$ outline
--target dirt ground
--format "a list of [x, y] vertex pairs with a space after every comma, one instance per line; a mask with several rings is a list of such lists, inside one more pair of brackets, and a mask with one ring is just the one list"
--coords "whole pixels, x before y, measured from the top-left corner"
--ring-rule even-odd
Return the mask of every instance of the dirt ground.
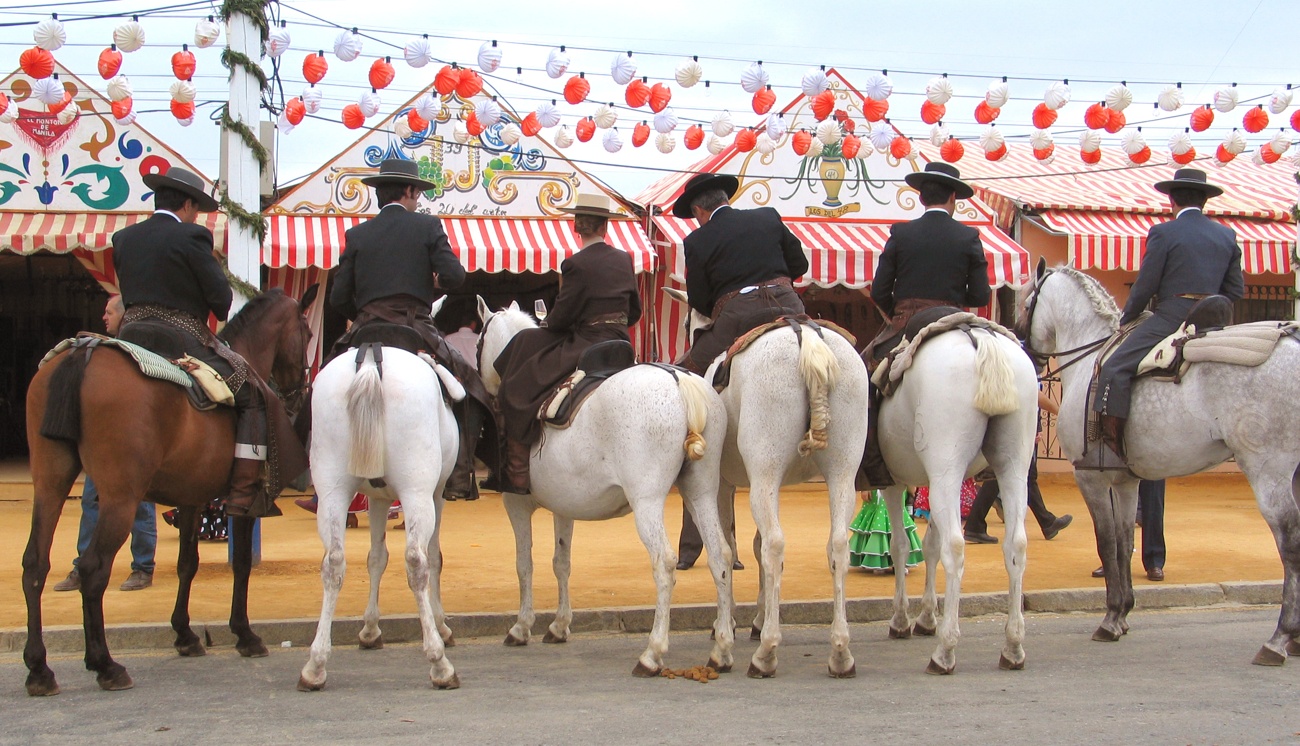
[[[1282, 572], [1272, 536], [1256, 508], [1252, 493], [1241, 474], [1211, 474], [1169, 481], [1166, 512], [1167, 584], [1280, 579]], [[443, 600], [448, 613], [515, 610], [519, 606], [512, 533], [498, 495], [487, 493], [480, 501], [448, 503], [441, 541], [446, 563], [443, 575]], [[316, 618], [320, 603], [319, 564], [322, 552], [313, 515], [297, 508], [288, 494], [279, 502], [286, 515], [262, 522], [262, 563], [254, 570], [249, 613], [253, 619]], [[577, 524], [574, 535], [572, 586], [574, 608], [654, 605], [654, 587], [645, 553], [630, 516], [606, 522]], [[1057, 514], [1074, 514], [1074, 524], [1048, 543], [1031, 521], [1025, 586], [1027, 590], [1100, 586], [1088, 573], [1099, 564], [1090, 520], [1079, 492], [1068, 474], [1043, 474], [1041, 483], [1048, 506]], [[785, 600], [823, 599], [832, 594], [826, 558], [828, 512], [824, 487], [813, 483], [785, 491], [780, 515], [787, 541], [783, 594]], [[175, 595], [176, 530], [159, 521], [158, 570], [151, 589], [125, 593], [116, 589], [130, 572], [127, 546], [118, 556], [104, 606], [108, 623], [161, 622], [169, 618]], [[21, 589], [21, 558], [29, 533], [31, 488], [25, 484], [0, 484], [0, 589], [0, 629], [25, 626], [25, 605]], [[204, 543], [190, 611], [196, 621], [220, 621], [229, 615], [230, 579], [225, 543]], [[348, 532], [348, 572], [338, 606], [338, 615], [361, 615], [368, 595], [366, 517], [361, 518], [361, 529]], [[1005, 590], [1007, 584], [1000, 545], [967, 545], [964, 592]], [[557, 601], [550, 564], [553, 534], [550, 516], [540, 510], [534, 518], [535, 590], [539, 610], [552, 609]], [[415, 613], [402, 562], [403, 532], [388, 531], [391, 560], [383, 579], [382, 613]], [[750, 543], [754, 528], [743, 494], [737, 502], [740, 557], [748, 569], [736, 573], [736, 600], [747, 603], [756, 597], [758, 577]], [[72, 569], [80, 502], [72, 498], [65, 507], [54, 545], [50, 586]], [[712, 603], [711, 578], [703, 564], [678, 574], [673, 603]], [[47, 584], [43, 621], [49, 626], [81, 623], [80, 593], [54, 593]], [[850, 598], [892, 596], [893, 577], [853, 569], [846, 590]], [[674, 541], [680, 526], [680, 500], [673, 494], [666, 510], [666, 525]], [[923, 590], [924, 567], [909, 573], [909, 592], [915, 596]], [[1002, 537], [1004, 527], [990, 515], [990, 533]], [[1135, 582], [1148, 584], [1135, 554]]]

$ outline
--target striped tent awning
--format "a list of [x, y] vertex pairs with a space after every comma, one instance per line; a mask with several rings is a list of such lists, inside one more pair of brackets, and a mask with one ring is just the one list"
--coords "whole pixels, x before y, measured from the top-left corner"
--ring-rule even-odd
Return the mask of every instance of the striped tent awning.
[[[582, 248], [568, 220], [512, 218], [443, 218], [442, 222], [454, 251], [468, 271], [527, 273], [558, 272], [562, 262]], [[346, 231], [366, 218], [356, 216], [280, 215], [268, 216], [269, 228], [263, 250], [263, 263], [270, 267], [319, 268], [328, 269], [335, 267], [344, 248]], [[640, 224], [630, 220], [610, 221], [607, 237], [608, 243], [631, 254], [635, 271], [641, 273], [655, 270], [656, 257]]]
[[[840, 286], [860, 288], [870, 285], [880, 255], [889, 236], [890, 224], [853, 222], [841, 220], [806, 220], [786, 218], [784, 222], [802, 243], [810, 261], [810, 272], [796, 284], [803, 286], [814, 284], [825, 287]], [[1029, 256], [1025, 249], [1000, 230], [990, 224], [973, 225], [979, 230], [989, 264], [989, 281], [995, 287], [1009, 284], [1018, 286], [1029, 273]], [[684, 254], [680, 249], [685, 238], [696, 226], [695, 220], [681, 219], [665, 215], [654, 217], [664, 243], [676, 247], [671, 275], [679, 282], [684, 282], [685, 268]]]
[[[1068, 262], [1078, 269], [1116, 270], [1137, 271], [1140, 267], [1148, 233], [1152, 226], [1170, 220], [1171, 216], [1103, 211], [1080, 211], [1042, 210], [1036, 219], [1049, 231], [1067, 236]], [[1284, 222], [1210, 215], [1211, 219], [1234, 230], [1243, 254], [1243, 271], [1248, 274], [1274, 273], [1283, 274], [1291, 272], [1290, 256], [1296, 244], [1296, 225]]]
[[[42, 251], [64, 254], [79, 250], [95, 252], [111, 248], [113, 233], [148, 217], [152, 213], [118, 213], [0, 212], [0, 251], [10, 251], [24, 255]], [[215, 246], [225, 249], [226, 216], [215, 212], [200, 214], [199, 221], [213, 232]]]

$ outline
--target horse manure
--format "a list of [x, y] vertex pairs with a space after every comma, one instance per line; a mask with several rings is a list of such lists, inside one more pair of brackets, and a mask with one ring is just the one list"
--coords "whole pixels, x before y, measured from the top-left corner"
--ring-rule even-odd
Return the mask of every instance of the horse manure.
[[660, 676], [670, 679], [682, 678], [704, 683], [718, 678], [718, 672], [713, 668], [707, 665], [702, 665], [684, 669], [673, 669], [665, 668], [661, 670]]

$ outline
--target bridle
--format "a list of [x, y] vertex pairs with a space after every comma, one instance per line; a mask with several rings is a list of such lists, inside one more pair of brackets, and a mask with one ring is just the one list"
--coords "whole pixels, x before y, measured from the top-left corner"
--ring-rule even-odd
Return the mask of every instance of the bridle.
[[488, 330], [492, 322], [496, 319], [500, 312], [495, 312], [488, 315], [488, 318], [483, 321], [483, 325], [476, 341], [475, 355], [476, 359], [476, 369], [482, 371], [484, 362], [483, 355], [484, 341], [487, 337]]
[[[1026, 307], [1025, 319], [1021, 330], [1021, 347], [1030, 358], [1039, 372], [1039, 381], [1058, 377], [1060, 372], [1076, 364], [1104, 345], [1112, 336], [1107, 336], [1068, 350], [1059, 351], [1049, 354], [1037, 352], [1031, 347], [1031, 335], [1033, 319], [1042, 287], [1055, 270], [1048, 270], [1036, 281], [1033, 293]], [[1053, 369], [1047, 369], [1051, 358], [1060, 359], [1069, 355], [1077, 356]]]

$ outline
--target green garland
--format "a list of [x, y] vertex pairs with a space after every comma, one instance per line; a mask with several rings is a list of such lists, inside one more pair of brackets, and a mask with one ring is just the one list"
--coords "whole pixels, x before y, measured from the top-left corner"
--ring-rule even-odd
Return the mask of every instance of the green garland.
[[228, 81], [233, 77], [235, 64], [241, 66], [259, 81], [259, 85], [264, 91], [270, 86], [264, 70], [246, 55], [226, 47], [222, 53], [221, 62], [228, 70]]

